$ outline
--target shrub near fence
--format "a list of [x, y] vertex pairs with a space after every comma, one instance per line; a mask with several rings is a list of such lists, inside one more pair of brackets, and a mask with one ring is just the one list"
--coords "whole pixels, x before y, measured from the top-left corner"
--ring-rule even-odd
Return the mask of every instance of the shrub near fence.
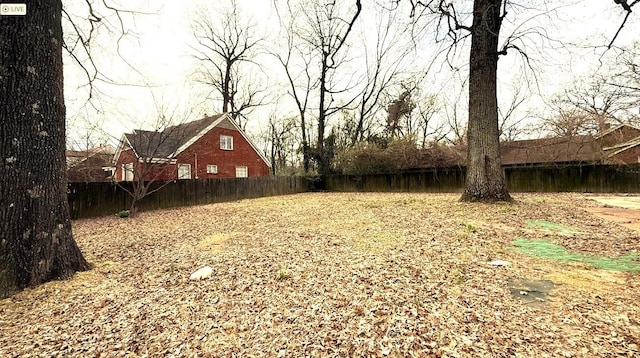
[[[179, 180], [167, 183], [163, 182], [156, 182], [152, 183], [150, 190], [163, 186], [159, 190], [142, 199], [139, 207], [143, 212], [156, 209], [194, 205], [198, 205], [243, 199], [307, 192], [309, 187], [307, 179], [303, 177], [255, 177], [249, 178], [213, 179], [199, 180]], [[68, 198], [72, 219], [95, 217], [115, 214], [130, 207], [132, 199], [128, 193], [116, 184], [107, 182], [99, 182], [95, 183], [69, 183], [68, 190]], [[121, 185], [130, 187], [131, 183], [121, 183]]]
[[[640, 192], [640, 165], [628, 165], [624, 166], [608, 165], [573, 165], [561, 167], [553, 166], [508, 167], [504, 168], [507, 187], [512, 192], [592, 192], [603, 193], [612, 192], [635, 193]], [[330, 175], [325, 180], [325, 189], [329, 191], [410, 192], [462, 192], [464, 186], [465, 168], [461, 167], [429, 169], [399, 173], [356, 175]]]

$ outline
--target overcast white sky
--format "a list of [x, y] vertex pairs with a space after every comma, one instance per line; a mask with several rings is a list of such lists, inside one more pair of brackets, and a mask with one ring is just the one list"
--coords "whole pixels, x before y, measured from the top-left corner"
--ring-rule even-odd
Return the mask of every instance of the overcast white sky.
[[[93, 49], [99, 69], [107, 76], [120, 83], [127, 82], [140, 85], [145, 82], [153, 85], [155, 99], [169, 107], [182, 106], [177, 112], [192, 115], [193, 119], [200, 118], [204, 113], [213, 114], [214, 110], [200, 106], [202, 94], [193, 83], [193, 73], [196, 67], [189, 44], [192, 39], [190, 25], [196, 11], [209, 1], [152, 0], [143, 5], [136, 3], [138, 10], [146, 9], [154, 15], [137, 15], [133, 21], [127, 20], [129, 30], [138, 34], [121, 41], [121, 54], [136, 70], [132, 70], [115, 52], [114, 35], [103, 34], [98, 46]], [[154, 99], [149, 88], [129, 86], [116, 86], [98, 83], [97, 87], [104, 95], [100, 94], [94, 103], [99, 109], [83, 105], [86, 98], [86, 87], [81, 87], [86, 81], [76, 66], [68, 65], [65, 69], [65, 82], [69, 123], [69, 136], [75, 138], [81, 137], [89, 122], [105, 129], [111, 137], [119, 137], [122, 132], [143, 127], [155, 117]], [[623, 12], [610, 0], [582, 0], [559, 10], [555, 15], [562, 20], [556, 28], [546, 27], [551, 36], [575, 43], [604, 46], [609, 42], [623, 18]], [[549, 51], [536, 62], [542, 81], [542, 91], [546, 93], [556, 92], [574, 77], [586, 74], [592, 68], [597, 65], [602, 49], [572, 47], [571, 53], [564, 51]], [[237, 0], [243, 10], [252, 17], [265, 34], [271, 34], [278, 29], [278, 22], [271, 9], [272, 0]], [[634, 13], [615, 44], [623, 46], [640, 39], [638, 35], [639, 16]], [[521, 61], [515, 55], [500, 60], [500, 77], [506, 89], [509, 85], [510, 80]], [[533, 23], [540, 18], [529, 19], [537, 12], [523, 9], [513, 23], [505, 23], [502, 34], [522, 24], [523, 20], [530, 19], [527, 23]], [[256, 120], [248, 129], [255, 136], [269, 111], [255, 112]], [[70, 0], [64, 4], [80, 16], [85, 9]], [[538, 107], [543, 104], [532, 97], [530, 106]], [[423, 48], [429, 48], [431, 39], [423, 38]], [[269, 74], [271, 81], [277, 81], [273, 69]], [[540, 3], [541, 0], [523, 0], [523, 3]], [[429, 54], [417, 54], [418, 58], [428, 58]], [[467, 54], [463, 53], [460, 60], [464, 62]], [[557, 6], [557, 0], [548, 6]]]

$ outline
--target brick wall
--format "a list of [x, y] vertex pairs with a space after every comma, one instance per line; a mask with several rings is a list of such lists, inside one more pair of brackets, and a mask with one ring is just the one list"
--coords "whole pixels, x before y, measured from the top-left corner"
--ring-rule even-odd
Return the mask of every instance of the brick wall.
[[[191, 164], [191, 178], [207, 179], [220, 178], [229, 178], [236, 177], [236, 166], [247, 166], [249, 177], [264, 176], [269, 176], [269, 168], [259, 155], [237, 130], [217, 126], [202, 137], [178, 156], [177, 161], [178, 164]], [[233, 140], [233, 150], [225, 150], [220, 148], [220, 135], [232, 136]], [[217, 165], [218, 174], [207, 173], [207, 165]]]

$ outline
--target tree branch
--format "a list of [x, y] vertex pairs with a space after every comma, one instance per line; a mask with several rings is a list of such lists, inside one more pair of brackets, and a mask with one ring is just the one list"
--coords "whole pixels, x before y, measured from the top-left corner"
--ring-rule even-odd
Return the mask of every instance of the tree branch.
[[624, 27], [628, 19], [631, 14], [632, 10], [631, 8], [635, 5], [640, 2], [640, 0], [636, 0], [632, 3], [629, 5], [627, 1], [628, 0], [613, 0], [614, 2], [615, 3], [621, 5], [621, 6], [626, 12], [626, 14], [623, 20], [611, 41], [607, 46], [607, 50], [611, 49], [615, 41]]

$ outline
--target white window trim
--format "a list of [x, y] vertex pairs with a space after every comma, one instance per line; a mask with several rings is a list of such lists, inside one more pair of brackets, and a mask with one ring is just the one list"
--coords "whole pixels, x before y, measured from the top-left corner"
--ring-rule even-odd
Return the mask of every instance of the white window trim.
[[224, 135], [220, 135], [220, 149], [223, 150], [233, 150], [233, 136]]
[[211, 164], [207, 165], [207, 174], [218, 174], [218, 166], [216, 165]]
[[[177, 175], [178, 179], [191, 179], [191, 164], [183, 163], [182, 164], [178, 164], [177, 171]], [[188, 177], [181, 175], [181, 168], [188, 168]]]
[[[248, 167], [246, 166], [236, 166], [236, 177], [239, 178], [246, 178], [249, 176]], [[243, 170], [245, 175], [243, 176], [239, 176], [238, 173], [239, 170]]]

